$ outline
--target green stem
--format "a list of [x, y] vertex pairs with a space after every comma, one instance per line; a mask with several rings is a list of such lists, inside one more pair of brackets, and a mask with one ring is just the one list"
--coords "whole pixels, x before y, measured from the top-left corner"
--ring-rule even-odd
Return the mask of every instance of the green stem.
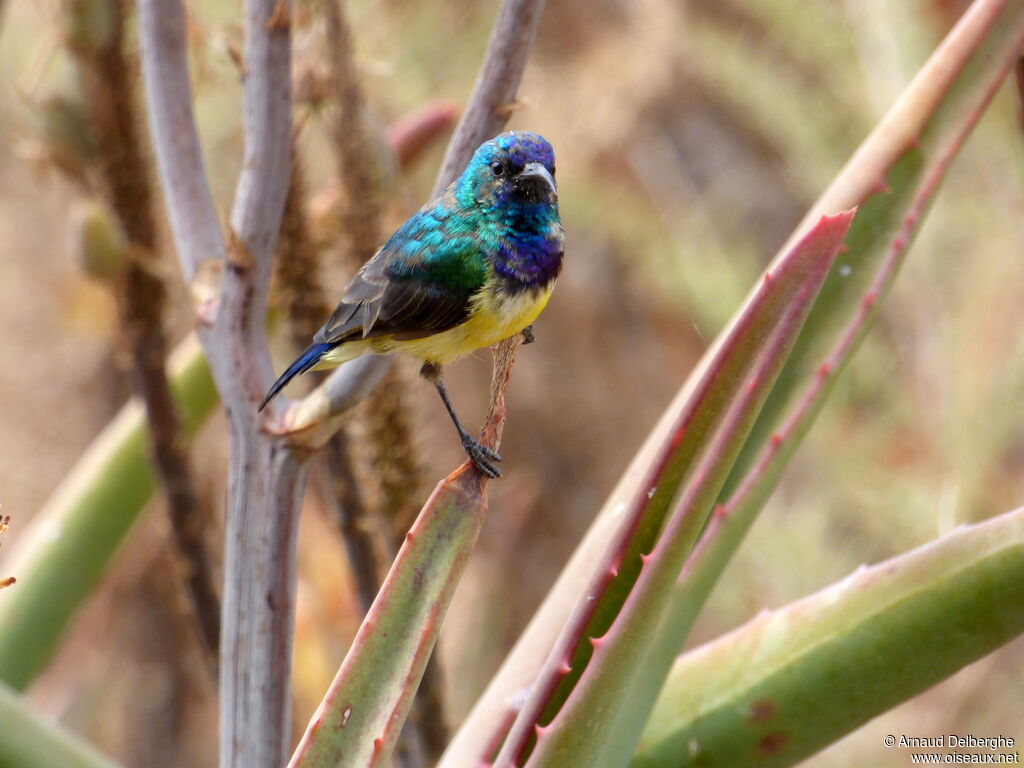
[[0, 685], [0, 765], [4, 768], [116, 768], [116, 764], [98, 752], [90, 745], [45, 719], [31, 709], [27, 702], [6, 686]]

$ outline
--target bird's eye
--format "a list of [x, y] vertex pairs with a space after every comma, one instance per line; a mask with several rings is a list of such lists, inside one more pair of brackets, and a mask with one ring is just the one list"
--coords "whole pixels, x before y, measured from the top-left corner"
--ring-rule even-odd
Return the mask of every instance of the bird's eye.
[[491, 163], [490, 168], [492, 173], [495, 177], [499, 177], [503, 175], [505, 168], [501, 161], [496, 160]]

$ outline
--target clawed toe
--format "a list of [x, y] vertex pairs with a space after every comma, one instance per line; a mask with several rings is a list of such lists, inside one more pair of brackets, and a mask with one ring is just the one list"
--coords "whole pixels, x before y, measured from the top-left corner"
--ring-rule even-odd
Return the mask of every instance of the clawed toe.
[[502, 461], [501, 456], [469, 435], [465, 435], [462, 440], [463, 447], [467, 455], [478, 469], [490, 478], [495, 479], [501, 476], [501, 472], [490, 462], [495, 461]]

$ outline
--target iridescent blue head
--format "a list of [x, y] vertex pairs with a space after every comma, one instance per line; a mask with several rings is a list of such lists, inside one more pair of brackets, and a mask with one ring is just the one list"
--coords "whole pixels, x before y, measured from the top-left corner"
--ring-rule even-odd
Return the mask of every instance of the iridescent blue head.
[[456, 195], [462, 205], [469, 207], [474, 203], [485, 210], [502, 210], [549, 205], [557, 210], [557, 191], [553, 148], [546, 139], [534, 133], [522, 131], [504, 133], [481, 145], [456, 184]]

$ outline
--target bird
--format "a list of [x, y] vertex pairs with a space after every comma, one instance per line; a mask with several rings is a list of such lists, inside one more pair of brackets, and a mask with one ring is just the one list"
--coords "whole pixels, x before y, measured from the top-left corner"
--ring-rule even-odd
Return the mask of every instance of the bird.
[[454, 425], [467, 456], [480, 471], [494, 479], [502, 474], [495, 465], [502, 457], [468, 433], [459, 420], [444, 383], [443, 367], [477, 350], [522, 333], [526, 343], [534, 340], [532, 324], [547, 304], [562, 267], [565, 235], [559, 214], [553, 147], [543, 136], [527, 131], [510, 131], [481, 144], [459, 177], [400, 226], [349, 282], [338, 305], [307, 347], [271, 386], [259, 407], [261, 411], [291, 379], [309, 370], [331, 368], [366, 354], [405, 354], [422, 361], [421, 376], [434, 385]]

